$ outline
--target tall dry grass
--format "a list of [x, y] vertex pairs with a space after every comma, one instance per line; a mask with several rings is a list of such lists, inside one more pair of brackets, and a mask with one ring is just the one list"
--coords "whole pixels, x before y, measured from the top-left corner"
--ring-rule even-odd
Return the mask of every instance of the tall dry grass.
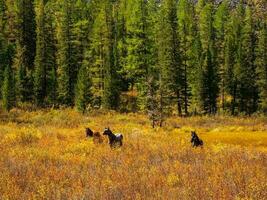
[[[200, 117], [186, 118], [172, 118], [167, 121], [164, 128], [151, 129], [145, 116], [137, 114], [125, 114], [97, 112], [83, 116], [72, 110], [68, 109], [62, 111], [56, 110], [32, 112], [24, 112], [16, 110], [7, 115], [0, 114], [0, 199], [28, 199], [134, 199], [231, 199], [267, 199], [267, 121], [263, 118]], [[124, 147], [112, 151], [107, 144], [95, 145], [91, 139], [86, 139], [84, 130], [87, 126], [96, 131], [101, 131], [108, 126], [113, 130], [124, 134]], [[204, 149], [193, 149], [190, 145], [190, 130], [196, 130], [204, 141], [205, 145]]]

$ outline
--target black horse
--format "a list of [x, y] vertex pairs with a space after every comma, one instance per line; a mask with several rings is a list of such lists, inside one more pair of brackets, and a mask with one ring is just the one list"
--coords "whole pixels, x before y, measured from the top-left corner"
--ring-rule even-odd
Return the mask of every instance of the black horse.
[[122, 146], [123, 142], [122, 143], [123, 139], [123, 135], [121, 134], [113, 134], [111, 130], [109, 128], [105, 128], [103, 135], [107, 135], [109, 139], [109, 143], [110, 147], [117, 147]]
[[197, 135], [195, 131], [191, 131], [191, 142], [193, 147], [196, 147], [201, 146], [202, 147], [203, 146], [203, 142]]
[[94, 133], [93, 132], [90, 128], [86, 128], [85, 130], [86, 134], [86, 137], [93, 137]]

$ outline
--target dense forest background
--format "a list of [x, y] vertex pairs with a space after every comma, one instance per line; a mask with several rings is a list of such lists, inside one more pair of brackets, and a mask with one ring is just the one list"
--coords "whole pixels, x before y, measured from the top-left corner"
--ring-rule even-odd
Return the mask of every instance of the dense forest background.
[[183, 0], [0, 0], [0, 82], [1, 90], [0, 99], [3, 108], [8, 111], [13, 107], [19, 107], [29, 103], [41, 108], [48, 107], [75, 106], [79, 111], [84, 112], [91, 108], [102, 108], [123, 111], [142, 111], [148, 113], [153, 121], [161, 120], [169, 114], [187, 115], [198, 114], [213, 114], [218, 113], [235, 115], [240, 114], [267, 113], [267, 4], [265, 0], [231, 1], [224, 1], [202, 0], [197, 1]]

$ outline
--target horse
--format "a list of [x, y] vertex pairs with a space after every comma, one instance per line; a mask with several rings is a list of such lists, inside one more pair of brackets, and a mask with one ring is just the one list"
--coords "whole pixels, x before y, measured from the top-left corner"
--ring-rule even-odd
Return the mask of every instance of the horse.
[[109, 140], [109, 144], [111, 148], [113, 147], [117, 147], [118, 145], [118, 147], [122, 146], [123, 142], [122, 143], [123, 139], [123, 135], [119, 133], [120, 134], [113, 134], [111, 130], [109, 128], [105, 128], [103, 135], [104, 135], [108, 136]]
[[98, 132], [95, 132], [93, 135], [93, 140], [94, 144], [102, 144], [104, 140], [103, 137], [104, 136], [100, 136], [102, 135]]
[[204, 143], [203, 142], [197, 135], [195, 131], [191, 131], [191, 142], [193, 147], [198, 147], [198, 146], [202, 147]]
[[87, 128], [85, 129], [86, 137], [93, 137], [94, 133], [93, 132], [90, 128]]
[[103, 143], [104, 139], [103, 138], [99, 132], [93, 132], [90, 128], [86, 128], [85, 133], [86, 131], [86, 137], [90, 138], [94, 138], [93, 139], [94, 144], [99, 144]]

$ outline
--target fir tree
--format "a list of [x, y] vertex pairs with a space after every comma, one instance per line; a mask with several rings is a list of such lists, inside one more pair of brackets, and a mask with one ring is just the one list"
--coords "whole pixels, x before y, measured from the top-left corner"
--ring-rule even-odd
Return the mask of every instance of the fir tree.
[[215, 43], [217, 51], [217, 62], [219, 67], [218, 68], [219, 72], [218, 73], [220, 77], [220, 86], [219, 84], [220, 89], [221, 99], [221, 103], [223, 111], [225, 110], [225, 100], [226, 96], [225, 92], [226, 88], [225, 89], [226, 81], [226, 72], [224, 60], [225, 56], [225, 41], [226, 29], [228, 21], [229, 15], [229, 2], [228, 0], [224, 0], [219, 6], [215, 14], [214, 19], [214, 25], [216, 32], [216, 36]]
[[83, 65], [80, 69], [79, 71], [77, 84], [76, 88], [76, 92], [75, 99], [76, 97], [75, 103], [77, 110], [84, 113], [90, 102], [91, 98], [91, 82], [89, 73], [89, 69], [85, 66], [87, 65]]
[[196, 26], [194, 23], [194, 9], [193, 5], [187, 0], [181, 0], [178, 4], [178, 24], [179, 36], [179, 40], [180, 52], [179, 50], [180, 57], [181, 69], [180, 73], [182, 74], [181, 78], [182, 88], [181, 87], [183, 101], [184, 105], [183, 106], [185, 115], [189, 115], [189, 107], [192, 93], [191, 89], [194, 87], [192, 83], [193, 77], [196, 73], [194, 60], [194, 52], [193, 50], [194, 46], [194, 42], [196, 42]]
[[218, 91], [218, 74], [216, 59], [216, 51], [214, 46], [215, 32], [213, 26], [213, 18], [212, 14], [213, 10], [212, 4], [207, 3], [200, 14], [200, 19], [199, 23], [200, 29], [200, 38], [203, 51], [202, 56], [203, 61], [202, 66], [202, 71], [200, 79], [200, 92], [201, 102], [202, 108], [205, 113], [213, 114], [217, 112], [217, 103]]
[[250, 7], [247, 7], [245, 13], [244, 25], [241, 31], [241, 42], [239, 51], [240, 55], [240, 64], [238, 69], [239, 89], [239, 108], [240, 112], [244, 112], [247, 114], [251, 114], [257, 110], [258, 102], [258, 89], [256, 83], [257, 78], [255, 64], [254, 65], [255, 59], [255, 36], [253, 30], [253, 24]]
[[111, 3], [110, 1], [106, 1], [104, 6], [107, 29], [107, 56], [106, 61], [107, 61], [104, 66], [104, 87], [103, 102], [103, 106], [108, 109], [115, 109], [118, 107], [119, 103], [119, 93], [118, 78], [119, 78], [117, 73], [118, 67], [118, 59], [117, 38], [117, 30], [116, 20], [115, 16], [117, 16], [117, 11], [115, 6], [116, 2]]
[[17, 28], [15, 33], [16, 37], [16, 56], [14, 64], [14, 68], [18, 70], [18, 78], [17, 82], [19, 87], [17, 88], [19, 100], [23, 102], [26, 101], [31, 100], [33, 96], [33, 81], [32, 76], [34, 64], [35, 52], [35, 23], [34, 18], [35, 20], [34, 4], [32, 0], [24, 0], [20, 1], [15, 1], [15, 5], [14, 3], [16, 13], [15, 16]]
[[75, 61], [75, 53], [74, 46], [72, 42], [73, 36], [72, 30], [73, 22], [73, 8], [71, 0], [65, 0], [60, 4], [61, 8], [59, 12], [60, 17], [59, 21], [57, 25], [57, 32], [58, 48], [57, 52], [58, 78], [58, 97], [61, 104], [65, 105], [69, 105], [69, 106], [73, 104], [74, 96], [74, 86], [76, 81], [74, 78], [75, 74], [72, 72], [76, 71], [77, 65]]
[[44, 99], [46, 95], [46, 89], [47, 85], [46, 80], [47, 72], [47, 67], [45, 62], [46, 56], [46, 51], [45, 24], [45, 5], [44, 0], [39, 0], [39, 2], [37, 2], [36, 11], [36, 24], [37, 28], [36, 30], [37, 34], [36, 45], [35, 69], [34, 84], [35, 93], [35, 97], [37, 105], [41, 105], [44, 103]]
[[260, 98], [260, 108], [266, 115], [267, 113], [267, 67], [267, 22], [262, 22], [259, 33], [257, 48], [257, 58], [256, 62], [257, 68], [257, 73], [259, 76], [257, 83], [260, 90], [259, 96]]
[[4, 79], [2, 87], [2, 91], [3, 107], [6, 111], [10, 111], [14, 105], [14, 78], [12, 70], [10, 66], [8, 65], [7, 65], [4, 72]]
[[160, 68], [161, 78], [161, 86], [163, 97], [163, 104], [164, 102], [163, 108], [167, 106], [171, 106], [174, 98], [177, 103], [178, 114], [181, 115], [182, 113], [182, 96], [181, 92], [182, 88], [182, 72], [179, 53], [178, 39], [178, 35], [177, 31], [178, 27], [177, 23], [177, 6], [176, 1], [172, 0], [168, 0], [164, 2], [162, 8], [162, 12], [160, 18], [161, 18], [159, 24], [162, 24], [159, 28], [158, 49], [159, 55], [158, 59]]
[[149, 70], [152, 66], [153, 59], [152, 48], [152, 36], [150, 26], [149, 26], [151, 22], [149, 18], [149, 1], [144, 1], [136, 0], [129, 2], [127, 9], [128, 14], [127, 27], [128, 35], [126, 40], [127, 46], [127, 63], [124, 67], [124, 69], [127, 73], [127, 78], [131, 81], [132, 89], [134, 84], [137, 88], [138, 92], [138, 102], [140, 110], [144, 110], [147, 106], [146, 95], [148, 83], [148, 78]]

